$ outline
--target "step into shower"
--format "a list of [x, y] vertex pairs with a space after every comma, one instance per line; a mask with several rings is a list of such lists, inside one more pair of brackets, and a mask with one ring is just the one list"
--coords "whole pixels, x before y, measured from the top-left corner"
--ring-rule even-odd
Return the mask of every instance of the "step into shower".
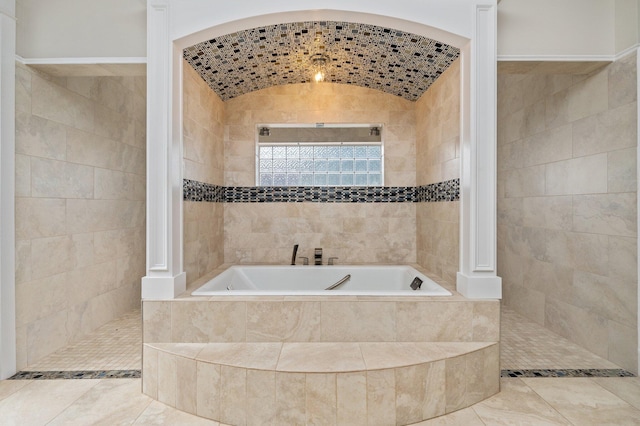
[[471, 300], [455, 294], [447, 297], [273, 296], [183, 297], [171, 300], [143, 300], [143, 392], [155, 399], [184, 411], [231, 425], [273, 424], [305, 424], [313, 420], [319, 424], [410, 424], [468, 407], [499, 392], [499, 360], [500, 300]]

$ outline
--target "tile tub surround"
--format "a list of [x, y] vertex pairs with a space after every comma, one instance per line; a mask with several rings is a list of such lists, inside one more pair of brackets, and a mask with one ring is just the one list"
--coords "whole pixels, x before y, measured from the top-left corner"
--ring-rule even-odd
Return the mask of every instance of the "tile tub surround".
[[[470, 300], [456, 294], [448, 297], [359, 297], [355, 296], [311, 297], [297, 296], [209, 297], [192, 297], [188, 293], [222, 270], [218, 270], [192, 284], [184, 296], [170, 301], [143, 300], [143, 392], [169, 405], [229, 424], [259, 424], [275, 415], [276, 424], [305, 423], [307, 415], [329, 416], [336, 422], [346, 403], [349, 408], [342, 414], [359, 413], [355, 420], [341, 422], [354, 425], [371, 415], [385, 424], [407, 424], [465, 407], [498, 391], [498, 350], [500, 315], [500, 302], [496, 300]], [[310, 358], [304, 354], [306, 350], [327, 352], [325, 359], [340, 359], [344, 369], [337, 372], [332, 364], [325, 366], [326, 371], [317, 371], [302, 365]], [[428, 397], [436, 405], [424, 404], [425, 393], [405, 391], [421, 383], [439, 387], [439, 392]], [[257, 410], [275, 407], [279, 395], [294, 405], [279, 407], [276, 413]], [[274, 390], [272, 394], [251, 395], [256, 387]], [[252, 414], [265, 416], [260, 422], [250, 418]], [[468, 383], [462, 386], [444, 386], [445, 383]], [[463, 373], [467, 367], [477, 373], [469, 375]], [[436, 279], [438, 283], [451, 289], [449, 284]], [[255, 359], [252, 351], [258, 351], [262, 356]], [[273, 364], [274, 359], [281, 359], [283, 364]], [[382, 413], [375, 413], [374, 409], [383, 407]], [[335, 395], [350, 395], [345, 400]], [[207, 383], [204, 390], [197, 383]], [[385, 356], [374, 356], [384, 350]], [[423, 357], [430, 352], [433, 358]]]
[[[185, 180], [221, 185], [224, 178], [224, 119], [225, 111], [224, 104], [209, 88], [206, 84], [186, 62], [183, 71], [183, 171]], [[183, 206], [183, 248], [184, 268], [189, 282], [193, 281], [222, 264], [224, 260], [224, 214], [222, 204], [196, 203], [185, 199]]]
[[498, 273], [503, 279], [504, 303], [510, 308], [531, 320], [630, 371], [637, 372], [638, 341], [637, 210], [637, 108], [636, 55], [632, 54], [588, 75], [552, 74], [543, 75], [505, 74], [498, 75]]
[[[416, 122], [416, 184], [422, 187], [426, 184], [445, 183], [460, 179], [460, 64], [457, 60], [430, 88], [416, 103], [416, 113], [418, 118]], [[448, 199], [446, 203], [421, 203], [416, 206], [416, 262], [438, 276], [450, 282], [456, 282], [456, 276], [459, 269], [460, 237], [460, 204], [457, 197]]]
[[[460, 212], [449, 209], [443, 217], [441, 211], [402, 203], [381, 206], [378, 200], [408, 201], [413, 195], [420, 201], [452, 201], [459, 193], [455, 186], [459, 181], [459, 152], [452, 140], [452, 123], [459, 114], [455, 108], [459, 101], [459, 61], [455, 60], [417, 103], [371, 89], [343, 84], [292, 84], [255, 91], [224, 102], [210, 90], [189, 64], [184, 63], [185, 105], [184, 163], [185, 173], [184, 260], [188, 283], [192, 282], [222, 263], [278, 263], [290, 256], [291, 245], [298, 243], [312, 247], [323, 247], [345, 263], [418, 263], [431, 266], [442, 276], [450, 279], [456, 274], [452, 265], [457, 264], [457, 234], [451, 232]], [[257, 125], [267, 123], [384, 123], [385, 164], [385, 185], [389, 188], [409, 189], [407, 194], [376, 195], [359, 190], [348, 194], [321, 189], [318, 198], [307, 188], [296, 188], [296, 195], [276, 189], [268, 195], [255, 188], [255, 130]], [[447, 253], [456, 253], [456, 259], [438, 260], [432, 238], [441, 223], [446, 231], [439, 234]], [[327, 201], [326, 205], [275, 205], [264, 203], [249, 206], [245, 201], [299, 201], [301, 197], [308, 201]], [[359, 203], [362, 199], [375, 202], [374, 207]], [[437, 154], [437, 160], [429, 160], [427, 153]], [[198, 205], [199, 201], [213, 201], [207, 206]], [[428, 127], [437, 125], [437, 131], [429, 132]], [[359, 202], [346, 206], [346, 200]]]
[[[434, 220], [441, 225], [434, 234], [424, 238], [446, 257], [430, 256], [425, 260], [439, 276], [445, 276], [454, 282], [458, 264], [450, 259], [457, 256], [457, 221], [448, 221], [447, 217], [457, 217], [451, 212], [459, 208], [459, 179], [415, 187], [224, 187], [185, 179], [183, 183], [183, 194], [186, 212], [197, 210], [203, 214], [212, 210], [208, 205], [218, 206], [224, 203], [226, 233], [224, 247], [226, 263], [280, 263], [290, 255], [291, 246], [302, 242], [301, 256], [311, 257], [312, 253], [305, 252], [315, 247], [323, 247], [328, 256], [337, 256], [341, 264], [358, 263], [372, 263], [395, 264], [415, 263], [416, 233], [415, 235], [416, 210], [422, 210], [421, 204], [452, 204], [446, 207], [427, 207], [426, 211], [435, 211]], [[188, 241], [199, 236], [189, 228]], [[195, 279], [202, 276], [206, 269], [201, 267]], [[184, 256], [190, 260], [196, 254], [189, 252]], [[220, 217], [212, 217], [210, 223], [216, 224]], [[200, 223], [195, 229], [205, 227], [207, 223]], [[185, 245], [185, 251], [193, 247]]]
[[[327, 256], [338, 256], [341, 263], [415, 263], [416, 230], [415, 225], [415, 203], [348, 203], [342, 202], [262, 203], [228, 202], [224, 204], [224, 262], [230, 264], [274, 264], [291, 258], [291, 247], [297, 243], [301, 245], [300, 256], [312, 256], [313, 247], [323, 247]], [[325, 83], [321, 84], [295, 84], [271, 87], [225, 101], [224, 187], [242, 189], [255, 187], [255, 135], [257, 125], [267, 123], [383, 123], [385, 187], [416, 187], [415, 139], [415, 103], [395, 96], [371, 89], [343, 84]]]

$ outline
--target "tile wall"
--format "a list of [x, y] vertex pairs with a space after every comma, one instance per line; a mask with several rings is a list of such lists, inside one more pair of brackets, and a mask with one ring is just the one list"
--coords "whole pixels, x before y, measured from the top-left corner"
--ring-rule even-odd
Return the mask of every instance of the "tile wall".
[[[300, 244], [299, 256], [313, 256], [313, 247], [323, 247], [325, 257], [336, 256], [339, 263], [416, 263], [416, 207], [414, 203], [348, 203], [224, 203], [225, 249], [224, 263], [282, 263], [290, 261], [293, 244]], [[340, 84], [323, 83], [277, 86], [243, 95], [226, 102], [224, 186], [255, 186], [255, 124], [272, 123], [346, 123], [363, 122], [384, 123], [385, 163], [385, 186], [414, 186], [416, 182], [415, 143], [416, 116], [414, 103], [395, 96], [364, 88]]]
[[[184, 66], [183, 83], [184, 130], [183, 141], [183, 156], [184, 178], [214, 185], [223, 185], [224, 153], [224, 103], [211, 90], [193, 68], [185, 62]], [[184, 239], [184, 266], [187, 276], [187, 284], [192, 282], [219, 266], [223, 261], [223, 206], [219, 203], [184, 201], [183, 209]]]
[[140, 281], [145, 272], [145, 195], [146, 85], [144, 77], [127, 77], [55, 78], [18, 64], [16, 70], [16, 283], [17, 367], [22, 368], [140, 305]]
[[628, 370], [637, 372], [637, 290], [637, 105], [636, 60], [635, 53], [588, 75], [553, 74], [539, 75], [502, 74], [498, 76], [498, 271], [503, 280], [503, 292], [506, 305], [532, 320]]
[[[456, 60], [416, 103], [416, 154], [418, 166], [416, 177], [418, 186], [460, 178], [460, 144], [459, 140], [460, 116], [460, 61]], [[417, 228], [417, 262], [434, 273], [452, 283], [456, 283], [456, 274], [459, 269], [459, 217], [460, 201], [452, 202], [422, 203], [417, 204], [416, 224]]]

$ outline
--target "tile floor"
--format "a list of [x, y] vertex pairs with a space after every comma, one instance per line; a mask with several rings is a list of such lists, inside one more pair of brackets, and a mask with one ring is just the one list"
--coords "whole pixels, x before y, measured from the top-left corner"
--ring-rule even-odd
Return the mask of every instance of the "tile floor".
[[42, 360], [24, 369], [26, 371], [68, 371], [91, 370], [132, 370], [141, 368], [141, 310], [136, 310], [99, 328], [79, 342], [66, 347], [56, 352]]
[[[472, 407], [419, 424], [421, 425], [640, 425], [640, 379], [635, 377], [585, 378], [502, 378], [500, 393]], [[114, 425], [118, 424], [143, 425], [220, 425], [215, 422], [189, 415], [164, 405], [141, 394], [140, 379], [121, 378], [117, 379], [51, 380], [0, 380], [0, 425]], [[619, 367], [578, 347], [507, 309], [503, 309], [502, 337], [502, 369], [607, 369]], [[43, 361], [29, 367], [30, 371], [73, 371], [85, 369], [116, 370], [139, 369], [140, 312], [136, 311], [103, 327], [84, 341], [55, 353]], [[105, 339], [108, 334], [112, 340]]]
[[608, 361], [565, 339], [509, 309], [503, 308], [501, 313], [502, 317], [501, 332], [501, 369], [616, 369], [620, 367]]

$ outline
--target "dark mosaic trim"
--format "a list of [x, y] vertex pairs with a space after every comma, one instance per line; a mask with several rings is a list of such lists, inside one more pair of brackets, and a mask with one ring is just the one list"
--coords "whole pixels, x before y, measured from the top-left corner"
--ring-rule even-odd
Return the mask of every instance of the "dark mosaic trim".
[[[6, 380], [65, 380], [88, 379], [107, 379], [130, 378], [141, 378], [141, 370], [88, 370], [84, 371], [21, 371]], [[506, 378], [559, 378], [566, 377], [570, 378], [583, 377], [637, 377], [632, 373], [623, 369], [526, 369], [516, 370], [508, 369], [506, 370], [501, 370], [501, 377]]]
[[388, 203], [415, 202], [415, 189], [411, 187], [226, 187], [225, 192], [225, 202], [313, 202], [336, 203]]
[[83, 371], [21, 371], [6, 380], [48, 380], [71, 379], [107, 379], [130, 378], [141, 378], [141, 370], [87, 370]]
[[223, 202], [225, 198], [225, 188], [221, 186], [195, 181], [196, 180], [183, 179], [183, 199], [187, 201], [206, 202]]
[[460, 179], [453, 179], [447, 181], [421, 186], [415, 188], [416, 194], [416, 202], [433, 202], [454, 201], [458, 201], [460, 197]]
[[554, 377], [556, 378], [563, 377], [636, 377], [634, 374], [622, 369], [524, 369], [520, 370], [501, 370], [501, 377], [512, 378], [519, 378]]
[[393, 203], [416, 202], [443, 202], [458, 201], [460, 197], [460, 180], [456, 179], [417, 187], [344, 187], [340, 186], [324, 187], [299, 186], [287, 187], [225, 187], [184, 179], [183, 184], [183, 197], [184, 201], [207, 202], [226, 202], [230, 203], [247, 202], [310, 202], [333, 203]]

